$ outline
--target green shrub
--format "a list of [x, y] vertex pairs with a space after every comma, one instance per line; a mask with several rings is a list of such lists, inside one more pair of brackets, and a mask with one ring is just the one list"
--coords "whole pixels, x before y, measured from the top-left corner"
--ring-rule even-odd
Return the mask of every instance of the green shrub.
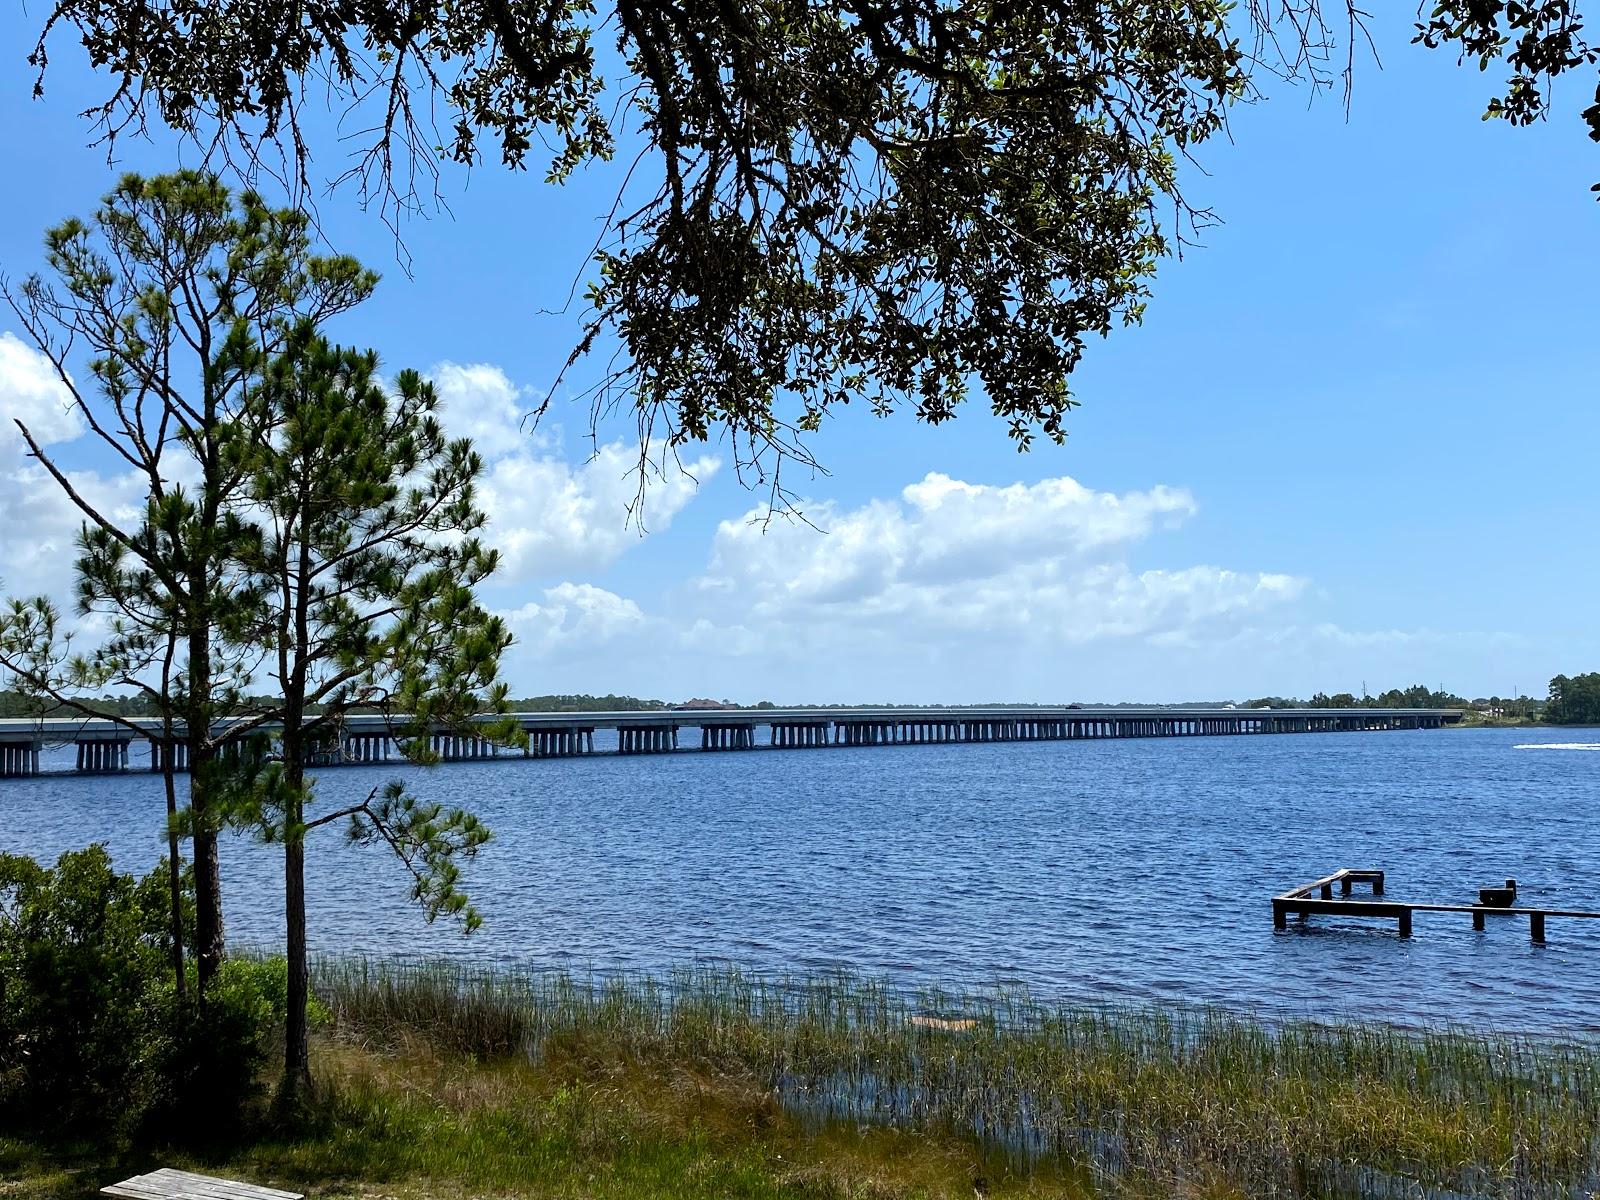
[[0, 1112], [7, 1121], [75, 1131], [105, 1123], [133, 1097], [147, 1097], [163, 1090], [155, 1067], [162, 1057], [171, 1003], [159, 984], [171, 947], [163, 931], [165, 906], [159, 888], [114, 872], [102, 846], [63, 854], [52, 870], [15, 854], [0, 857], [0, 1051]]
[[256, 1093], [258, 1076], [283, 1012], [286, 977], [281, 962], [227, 962], [203, 1007], [179, 1001], [172, 970], [168, 877], [163, 868], [142, 879], [115, 872], [102, 845], [63, 854], [52, 869], [24, 856], [0, 855], [0, 1127], [75, 1136], [120, 1137], [139, 1133], [207, 1137], [227, 1130]]

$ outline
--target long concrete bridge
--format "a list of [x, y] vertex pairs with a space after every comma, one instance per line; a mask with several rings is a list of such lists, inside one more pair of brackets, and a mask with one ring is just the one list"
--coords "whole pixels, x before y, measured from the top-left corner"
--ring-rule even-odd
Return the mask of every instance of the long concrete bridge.
[[[509, 749], [463, 731], [430, 733], [432, 747], [447, 761], [522, 758], [561, 758], [600, 754], [645, 755], [689, 750], [728, 751], [900, 745], [1437, 729], [1462, 719], [1459, 710], [1366, 708], [1316, 709], [1244, 709], [1229, 707], [1067, 707], [726, 709], [514, 714], [514, 719], [529, 736], [526, 749]], [[118, 773], [136, 769], [130, 751], [136, 741], [148, 743], [148, 760], [137, 767], [160, 772], [169, 758], [177, 771], [188, 768], [183, 742], [165, 742], [157, 719], [135, 719], [131, 726], [102, 718], [0, 719], [0, 778], [40, 775], [46, 747], [74, 747], [76, 772]], [[401, 723], [374, 714], [350, 716], [312, 761], [316, 767], [380, 763], [404, 757], [397, 735]], [[615, 731], [616, 746], [596, 748], [596, 731]]]

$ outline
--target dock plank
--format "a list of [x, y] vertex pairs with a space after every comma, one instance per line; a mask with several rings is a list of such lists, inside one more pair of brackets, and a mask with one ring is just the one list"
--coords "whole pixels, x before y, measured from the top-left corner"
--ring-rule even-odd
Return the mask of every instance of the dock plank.
[[[1593, 911], [1520, 905], [1454, 904], [1382, 899], [1384, 872], [1346, 868], [1295, 888], [1279, 893], [1272, 897], [1273, 920], [1276, 929], [1285, 930], [1289, 915], [1305, 918], [1315, 914], [1396, 919], [1402, 937], [1411, 936], [1413, 914], [1420, 912], [1460, 913], [1472, 915], [1474, 931], [1483, 931], [1488, 917], [1527, 917], [1532, 940], [1539, 945], [1545, 942], [1546, 918], [1600, 919], [1600, 911]], [[1370, 882], [1373, 886], [1372, 898], [1350, 899], [1350, 885], [1354, 882]], [[1332, 885], [1341, 884], [1342, 898], [1333, 898]]]

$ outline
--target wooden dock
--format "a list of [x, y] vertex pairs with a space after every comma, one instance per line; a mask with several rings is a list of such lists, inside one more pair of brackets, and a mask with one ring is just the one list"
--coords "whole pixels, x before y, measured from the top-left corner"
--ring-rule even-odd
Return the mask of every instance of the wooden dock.
[[[1515, 880], [1506, 880], [1506, 886], [1480, 889], [1480, 898], [1497, 901], [1474, 904], [1422, 903], [1384, 899], [1385, 871], [1346, 868], [1272, 897], [1274, 928], [1285, 931], [1290, 914], [1305, 920], [1315, 914], [1354, 917], [1370, 917], [1394, 920], [1400, 937], [1413, 936], [1413, 914], [1421, 912], [1462, 913], [1471, 915], [1473, 930], [1484, 931], [1488, 918], [1527, 917], [1532, 943], [1545, 944], [1547, 918], [1598, 919], [1600, 911], [1593, 911], [1517, 906]], [[1356, 884], [1368, 885], [1370, 898], [1352, 895]], [[1335, 899], [1334, 888], [1338, 887], [1339, 897]]]

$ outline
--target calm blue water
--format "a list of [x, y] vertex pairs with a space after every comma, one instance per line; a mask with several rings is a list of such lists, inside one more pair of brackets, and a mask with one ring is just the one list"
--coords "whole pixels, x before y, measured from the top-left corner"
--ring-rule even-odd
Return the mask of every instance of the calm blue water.
[[[1413, 940], [1399, 941], [1390, 922], [1324, 921], [1275, 935], [1269, 895], [1345, 865], [1387, 869], [1390, 897], [1469, 902], [1479, 885], [1518, 877], [1526, 903], [1600, 909], [1600, 752], [1516, 749], [1521, 742], [1600, 742], [1597, 730], [1442, 731], [843, 749], [450, 765], [433, 769], [347, 768], [324, 775], [321, 801], [330, 807], [400, 773], [411, 777], [419, 794], [473, 807], [498, 835], [467, 871], [467, 885], [487, 924], [469, 939], [445, 925], [429, 927], [407, 900], [405, 874], [377, 849], [351, 849], [331, 826], [309, 848], [311, 939], [317, 951], [463, 956], [505, 964], [651, 970], [716, 958], [769, 970], [847, 965], [877, 974], [964, 984], [1023, 981], [1039, 994], [1071, 999], [1206, 1002], [1416, 1022], [1481, 1021], [1540, 1032], [1600, 1032], [1600, 922], [1551, 920], [1549, 946], [1533, 949], [1524, 922], [1504, 921], [1474, 935], [1465, 915], [1419, 914]], [[0, 781], [0, 845], [48, 859], [64, 849], [102, 839], [127, 869], [151, 867], [163, 852], [160, 780], [139, 775]], [[280, 935], [279, 859], [272, 849], [235, 837], [223, 849], [228, 926], [233, 943], [272, 944]]]

